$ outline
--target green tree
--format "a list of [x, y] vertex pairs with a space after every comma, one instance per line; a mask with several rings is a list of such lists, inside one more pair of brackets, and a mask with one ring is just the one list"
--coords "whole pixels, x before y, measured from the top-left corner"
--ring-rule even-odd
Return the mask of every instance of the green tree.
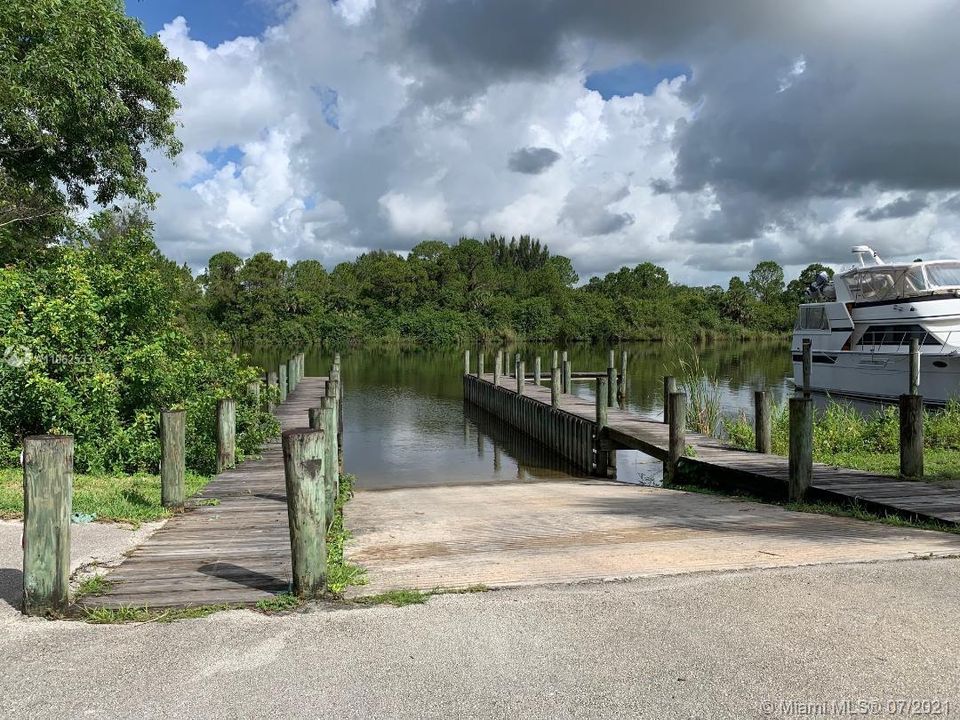
[[780, 302], [780, 297], [784, 290], [784, 272], [782, 267], [774, 261], [762, 261], [748, 274], [747, 286], [757, 299], [764, 303]]
[[185, 65], [170, 56], [158, 38], [146, 35], [138, 21], [126, 15], [122, 0], [7, 0], [0, 5], [0, 263], [27, 257], [62, 229], [72, 207], [86, 207], [88, 191], [96, 202], [104, 206], [123, 196], [149, 203], [154, 198], [147, 185], [145, 149], [153, 147], [173, 156], [182, 148], [175, 136], [174, 113], [178, 106], [172, 88], [185, 80]]

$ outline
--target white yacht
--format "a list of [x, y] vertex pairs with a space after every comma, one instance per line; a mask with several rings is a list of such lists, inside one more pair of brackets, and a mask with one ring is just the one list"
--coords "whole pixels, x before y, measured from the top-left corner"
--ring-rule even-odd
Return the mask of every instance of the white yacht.
[[802, 384], [802, 342], [811, 339], [812, 352], [811, 389], [818, 392], [870, 400], [892, 400], [909, 391], [909, 356], [911, 340], [918, 339], [920, 348], [920, 392], [928, 404], [944, 404], [951, 398], [960, 398], [960, 261], [954, 260], [887, 264], [868, 246], [853, 247], [858, 262], [850, 269], [835, 275], [832, 281], [822, 272], [806, 292], [813, 301], [800, 306], [792, 344], [794, 379], [798, 387]]

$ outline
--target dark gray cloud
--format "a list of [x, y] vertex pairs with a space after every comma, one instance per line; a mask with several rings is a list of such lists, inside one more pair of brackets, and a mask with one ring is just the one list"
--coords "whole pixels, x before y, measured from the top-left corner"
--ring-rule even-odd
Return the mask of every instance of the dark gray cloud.
[[857, 216], [865, 220], [876, 221], [912, 217], [929, 206], [926, 199], [919, 195], [898, 198], [888, 203], [875, 207], [863, 208], [857, 212]]
[[517, 150], [510, 155], [508, 162], [509, 169], [515, 172], [535, 175], [544, 172], [556, 162], [561, 157], [559, 153], [547, 147], [526, 147]]
[[611, 188], [583, 187], [569, 193], [566, 198], [560, 219], [574, 228], [582, 236], [600, 236], [615, 233], [634, 223], [635, 217], [629, 213], [612, 211], [609, 206], [629, 196], [629, 188], [624, 185]]

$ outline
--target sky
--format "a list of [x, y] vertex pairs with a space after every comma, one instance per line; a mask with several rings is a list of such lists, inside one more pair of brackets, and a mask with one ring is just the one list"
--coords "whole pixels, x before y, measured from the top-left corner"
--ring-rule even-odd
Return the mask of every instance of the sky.
[[168, 256], [201, 269], [212, 254], [227, 249], [245, 257], [263, 250], [287, 259], [318, 258], [329, 268], [374, 248], [405, 252], [422, 240], [531, 234], [572, 259], [582, 279], [646, 261], [663, 265], [678, 282], [724, 284], [732, 274], [744, 275], [760, 260], [776, 260], [792, 275], [810, 263], [848, 264], [851, 245], [870, 244], [887, 258], [960, 257], [960, 42], [960, 0], [806, 0], [801, 4], [754, 0], [678, 0], [672, 2], [548, 0], [127, 0], [127, 10], [189, 67], [187, 83], [177, 89], [184, 152], [173, 161], [151, 153], [151, 183], [161, 196], [153, 212], [158, 243]]

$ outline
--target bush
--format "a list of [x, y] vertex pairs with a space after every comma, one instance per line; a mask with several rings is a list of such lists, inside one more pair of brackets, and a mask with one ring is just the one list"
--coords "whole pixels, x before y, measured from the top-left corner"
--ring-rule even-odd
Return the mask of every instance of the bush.
[[169, 280], [170, 265], [153, 244], [149, 224], [140, 218], [122, 218], [108, 213], [95, 217], [87, 228], [77, 229], [67, 243], [52, 249], [38, 267], [11, 266], [0, 269], [0, 346], [6, 349], [7, 362], [0, 366], [0, 458], [7, 466], [16, 462], [24, 435], [50, 432], [69, 433], [75, 436], [75, 462], [78, 472], [156, 471], [159, 460], [158, 426], [160, 409], [180, 406], [188, 410], [188, 468], [209, 474], [215, 467], [215, 408], [218, 397], [236, 397], [239, 406], [238, 449], [241, 454], [254, 452], [275, 429], [275, 421], [246, 399], [246, 384], [258, 378], [260, 372], [231, 353], [225, 336], [206, 337], [196, 343], [180, 310], [175, 284]]

